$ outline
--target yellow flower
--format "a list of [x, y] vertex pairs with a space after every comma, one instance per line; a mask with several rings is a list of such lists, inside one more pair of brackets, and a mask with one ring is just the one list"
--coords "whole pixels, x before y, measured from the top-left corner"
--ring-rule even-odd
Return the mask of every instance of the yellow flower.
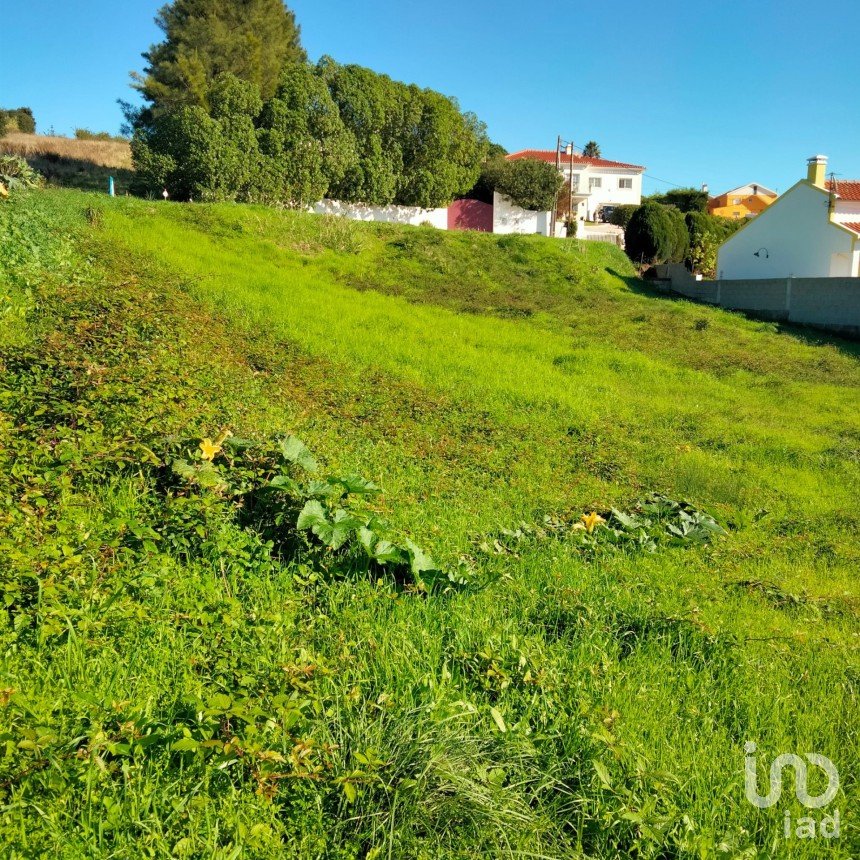
[[214, 458], [222, 449], [220, 444], [214, 443], [208, 436], [200, 442], [200, 447], [202, 459], [211, 462]]
[[210, 437], [206, 437], [200, 442], [200, 447], [202, 459], [211, 462], [222, 450], [223, 442], [229, 437], [233, 435], [229, 429], [224, 429], [219, 434], [214, 441]]
[[600, 523], [604, 523], [605, 519], [594, 511], [586, 515], [582, 515], [581, 520], [582, 523], [589, 534], [593, 532], [595, 527]]

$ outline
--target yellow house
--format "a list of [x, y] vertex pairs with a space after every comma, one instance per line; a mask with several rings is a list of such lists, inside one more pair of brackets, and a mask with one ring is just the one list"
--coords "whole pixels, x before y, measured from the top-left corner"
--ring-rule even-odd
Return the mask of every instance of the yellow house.
[[709, 214], [722, 217], [737, 219], [754, 217], [759, 214], [777, 199], [777, 193], [759, 184], [748, 184], [726, 192], [710, 199], [708, 206]]

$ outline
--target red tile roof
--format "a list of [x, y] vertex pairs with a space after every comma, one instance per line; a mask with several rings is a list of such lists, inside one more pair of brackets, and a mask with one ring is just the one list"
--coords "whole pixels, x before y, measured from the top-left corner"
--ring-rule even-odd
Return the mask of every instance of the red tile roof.
[[[574, 166], [578, 165], [587, 166], [638, 170], [643, 172], [646, 168], [642, 166], [614, 161], [600, 158], [593, 158], [575, 154], [572, 157]], [[513, 160], [530, 158], [555, 164], [557, 153], [553, 150], [545, 150], [527, 149], [506, 155], [506, 159]], [[560, 163], [564, 166], [570, 164], [571, 157], [562, 152], [560, 156]]]
[[860, 201], [860, 180], [854, 179], [849, 180], [837, 180], [834, 182], [828, 181], [826, 184], [828, 190], [831, 190], [831, 184], [840, 199], [848, 201]]
[[850, 229], [859, 234], [860, 234], [860, 222], [853, 222], [849, 223], [844, 223], [840, 225]]

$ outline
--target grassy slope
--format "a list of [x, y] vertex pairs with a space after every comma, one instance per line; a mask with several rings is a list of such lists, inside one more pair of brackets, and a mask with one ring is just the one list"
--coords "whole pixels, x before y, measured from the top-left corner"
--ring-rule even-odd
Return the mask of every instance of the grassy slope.
[[[3, 252], [9, 294], [3, 319], [5, 497], [19, 509], [6, 517], [10, 622], [4, 633], [7, 751], [3, 766], [3, 837], [12, 851], [134, 857], [147, 851], [227, 857], [236, 845], [248, 856], [471, 856], [527, 852], [544, 856], [712, 856], [724, 842], [728, 852], [820, 856], [822, 843], [773, 847], [781, 832], [781, 812], [758, 814], [744, 801], [740, 773], [743, 740], [756, 739], [765, 754], [813, 749], [833, 757], [843, 775], [843, 839], [829, 850], [848, 857], [856, 843], [856, 739], [849, 740], [857, 703], [858, 363], [856, 349], [646, 293], [614, 248], [348, 223], [247, 207], [156, 206], [54, 192], [34, 196], [3, 213], [19, 231]], [[147, 524], [160, 528], [157, 488], [134, 463], [172, 431], [211, 436], [227, 424], [244, 436], [297, 432], [333, 471], [357, 471], [383, 484], [385, 513], [395, 526], [450, 562], [466, 554], [483, 574], [506, 577], [481, 593], [423, 600], [363, 581], [300, 585], [289, 562], [272, 562], [231, 518], [204, 521], [205, 546], [194, 555], [138, 546], [126, 536]], [[476, 545], [501, 527], [631, 502], [653, 488], [691, 498], [733, 527], [712, 547], [589, 559], [567, 541], [528, 541], [511, 553], [483, 553]], [[229, 768], [158, 744], [126, 755], [109, 746], [140, 734], [178, 732], [215, 692], [258, 702], [265, 720], [245, 729], [243, 744], [284, 754], [286, 776], [270, 788], [250, 752]], [[369, 747], [380, 759], [352, 804], [342, 786]], [[295, 726], [278, 709], [284, 692], [301, 702]], [[295, 757], [319, 761], [320, 772], [309, 776]], [[592, 760], [605, 764], [611, 785], [604, 786]]]

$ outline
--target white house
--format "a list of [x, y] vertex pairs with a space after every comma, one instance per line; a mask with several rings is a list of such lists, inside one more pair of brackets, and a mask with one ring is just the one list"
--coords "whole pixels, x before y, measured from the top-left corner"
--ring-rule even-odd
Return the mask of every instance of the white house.
[[563, 151], [557, 156], [556, 150], [543, 150], [527, 149], [507, 155], [507, 160], [534, 159], [559, 165], [567, 183], [572, 175], [574, 211], [581, 220], [598, 220], [603, 207], [625, 204], [640, 205], [644, 167], [600, 158], [594, 158], [573, 154], [569, 155]]
[[[723, 243], [718, 252], [717, 271], [720, 280], [747, 279], [829, 277], [860, 277], [860, 192], [855, 201], [842, 199], [840, 190], [829, 188], [825, 179], [827, 158], [819, 155], [808, 159], [808, 177], [796, 184]], [[855, 187], [860, 191], [860, 183], [844, 183]]]

